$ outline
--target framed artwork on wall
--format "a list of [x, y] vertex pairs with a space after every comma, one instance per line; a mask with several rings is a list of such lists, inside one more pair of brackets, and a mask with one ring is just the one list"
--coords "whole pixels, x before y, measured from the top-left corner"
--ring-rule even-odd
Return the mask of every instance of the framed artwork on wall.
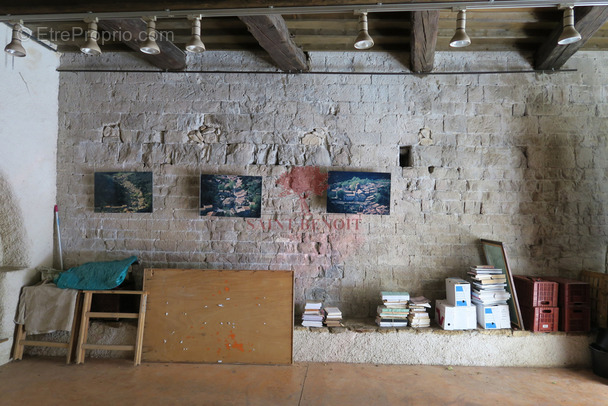
[[378, 215], [390, 215], [390, 209], [391, 173], [361, 172], [350, 172], [330, 171], [328, 174], [327, 209], [327, 213], [365, 214]]
[[521, 316], [521, 312], [515, 288], [512, 274], [508, 264], [507, 256], [502, 242], [493, 241], [482, 239], [481, 240], [487, 264], [499, 269], [501, 269], [506, 276], [506, 290], [511, 294], [511, 298], [507, 301], [512, 325], [523, 330], [524, 328]]
[[200, 216], [207, 216], [234, 217], [252, 217], [257, 218], [261, 217], [262, 176], [217, 175], [201, 174], [200, 183]]
[[94, 177], [94, 211], [108, 213], [151, 213], [153, 210], [153, 179], [152, 172], [95, 172]]

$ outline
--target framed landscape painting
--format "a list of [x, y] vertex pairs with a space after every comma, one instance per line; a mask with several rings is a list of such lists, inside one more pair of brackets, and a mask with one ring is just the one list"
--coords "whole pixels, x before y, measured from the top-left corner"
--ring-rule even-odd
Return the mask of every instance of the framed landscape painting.
[[236, 217], [252, 217], [257, 218], [261, 217], [262, 176], [214, 175], [202, 174], [200, 182], [200, 216], [207, 216]]
[[153, 209], [153, 181], [152, 172], [95, 172], [94, 177], [94, 212], [117, 213], [150, 213]]
[[349, 172], [329, 171], [328, 176], [327, 207], [327, 213], [365, 214], [376, 215], [390, 215], [390, 203], [391, 173], [359, 172]]

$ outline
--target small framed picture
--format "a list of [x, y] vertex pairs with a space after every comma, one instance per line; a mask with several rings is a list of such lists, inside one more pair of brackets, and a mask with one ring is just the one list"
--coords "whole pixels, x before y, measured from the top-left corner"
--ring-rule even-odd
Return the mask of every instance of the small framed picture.
[[376, 215], [390, 215], [390, 209], [391, 173], [359, 172], [348, 172], [330, 171], [328, 176], [327, 209], [327, 213], [365, 214]]
[[200, 182], [200, 216], [207, 216], [234, 217], [252, 217], [257, 218], [261, 217], [262, 180], [261, 176], [217, 175], [202, 174]]
[[153, 210], [153, 179], [152, 172], [95, 172], [94, 177], [94, 211], [106, 213], [151, 213]]

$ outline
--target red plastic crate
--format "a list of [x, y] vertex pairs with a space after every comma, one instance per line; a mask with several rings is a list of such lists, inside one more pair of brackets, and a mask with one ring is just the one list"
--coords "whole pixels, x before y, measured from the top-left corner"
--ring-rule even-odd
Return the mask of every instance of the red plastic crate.
[[514, 275], [514, 283], [519, 304], [524, 307], [554, 307], [558, 306], [558, 288], [559, 286], [557, 282], [549, 281], [536, 277], [532, 277], [520, 275]]
[[534, 332], [553, 332], [558, 331], [559, 319], [559, 307], [521, 307], [521, 311], [525, 329]]
[[546, 280], [557, 282], [559, 285], [559, 306], [563, 309], [569, 306], [590, 306], [591, 302], [590, 287], [589, 283], [571, 279], [554, 277], [545, 277]]
[[590, 331], [591, 325], [591, 312], [589, 306], [569, 306], [565, 308], [560, 308], [560, 317], [559, 330], [566, 332], [586, 332]]

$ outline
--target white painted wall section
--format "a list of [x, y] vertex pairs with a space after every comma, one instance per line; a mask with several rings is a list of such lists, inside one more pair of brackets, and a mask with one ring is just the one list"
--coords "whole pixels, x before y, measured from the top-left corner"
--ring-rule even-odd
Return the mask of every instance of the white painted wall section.
[[[21, 287], [34, 282], [37, 277], [36, 266], [52, 266], [53, 260], [54, 223], [53, 212], [56, 199], [56, 180], [58, 88], [59, 76], [57, 70], [59, 55], [33, 42], [23, 41], [28, 55], [24, 58], [14, 58], [4, 52], [0, 55], [0, 321], [0, 365], [8, 362], [13, 341], [13, 320]], [[11, 29], [0, 23], [0, 40], [2, 48], [11, 40]]]

